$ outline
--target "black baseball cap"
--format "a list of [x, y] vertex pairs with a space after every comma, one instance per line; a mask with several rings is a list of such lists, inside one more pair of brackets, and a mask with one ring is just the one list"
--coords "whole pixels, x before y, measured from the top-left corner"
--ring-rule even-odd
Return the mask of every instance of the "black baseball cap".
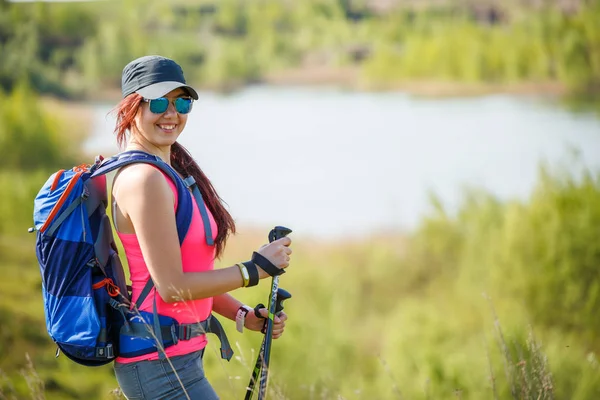
[[188, 91], [190, 96], [196, 100], [198, 99], [198, 94], [192, 87], [186, 84], [182, 68], [174, 61], [168, 58], [156, 55], [150, 55], [138, 58], [132, 61], [124, 67], [122, 74], [122, 94], [124, 98], [133, 93], [137, 93], [148, 99], [155, 99], [163, 96], [173, 90], [179, 88], [183, 88]]

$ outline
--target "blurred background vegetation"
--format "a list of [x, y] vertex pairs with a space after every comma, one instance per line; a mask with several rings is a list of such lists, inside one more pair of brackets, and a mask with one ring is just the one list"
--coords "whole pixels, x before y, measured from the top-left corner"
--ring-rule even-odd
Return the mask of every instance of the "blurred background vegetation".
[[134, 57], [160, 52], [179, 61], [194, 84], [228, 90], [247, 83], [275, 80], [291, 70], [304, 69], [307, 79], [344, 78], [349, 85], [365, 88], [388, 89], [416, 81], [457, 82], [473, 84], [536, 85], [540, 88], [554, 88], [565, 94], [593, 97], [600, 91], [600, 6], [598, 0], [509, 0], [501, 2], [492, 0], [420, 1], [332, 0], [285, 1], [281, 0], [162, 1], [102, 1], [74, 4], [25, 3], [15, 4], [2, 0], [0, 4], [0, 50], [2, 55], [0, 86], [9, 91], [21, 79], [29, 80], [37, 92], [67, 97], [96, 96], [101, 89], [119, 89], [121, 68]]
[[[208, 89], [229, 92], [256, 82], [334, 83], [358, 90], [409, 90], [455, 94], [493, 91], [550, 92], [575, 105], [598, 109], [600, 90], [600, 1], [379, 1], [341, 0], [103, 1], [84, 3], [14, 3], [0, 0], [0, 215], [0, 398], [97, 399], [119, 397], [111, 368], [86, 369], [54, 355], [54, 347], [46, 334], [33, 236], [28, 234], [34, 197], [47, 176], [56, 169], [86, 161], [81, 146], [87, 135], [84, 113], [72, 113], [73, 100], [93, 100], [118, 97], [122, 66], [135, 57], [156, 52], [179, 60], [192, 84]], [[451, 398], [600, 399], [600, 240], [600, 173], [584, 167], [572, 174], [550, 165], [540, 165], [536, 187], [527, 201], [502, 201], [483, 191], [467, 191], [457, 214], [446, 211], [441, 200], [431, 195], [431, 211], [413, 231], [349, 243], [300, 241], [295, 247], [295, 276], [284, 283], [294, 296], [289, 305], [295, 320], [273, 354], [272, 398], [307, 399], [446, 399]], [[241, 397], [261, 338], [236, 335], [233, 324], [224, 322], [241, 358], [224, 366], [211, 348], [206, 359], [208, 374], [224, 399]], [[221, 266], [240, 259], [265, 240], [262, 233], [234, 238]], [[237, 293], [247, 304], [264, 301], [265, 283], [257, 291]]]

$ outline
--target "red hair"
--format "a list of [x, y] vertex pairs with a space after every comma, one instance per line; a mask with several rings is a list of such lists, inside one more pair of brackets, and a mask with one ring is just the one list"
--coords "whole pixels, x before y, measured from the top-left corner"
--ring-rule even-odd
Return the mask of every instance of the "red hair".
[[[217, 225], [218, 233], [215, 242], [217, 258], [221, 256], [225, 246], [227, 239], [231, 233], [235, 233], [235, 224], [233, 219], [223, 205], [223, 201], [218, 194], [210, 181], [184, 146], [176, 141], [171, 147], [171, 153], [170, 158], [171, 166], [178, 172], [185, 177], [192, 176], [196, 182], [206, 204], [213, 216]], [[142, 101], [142, 96], [136, 93], [134, 93], [123, 99], [117, 106], [114, 111], [116, 114], [116, 124], [114, 132], [116, 135], [117, 142], [121, 148], [125, 147], [127, 139], [127, 131], [131, 131], [135, 117]]]

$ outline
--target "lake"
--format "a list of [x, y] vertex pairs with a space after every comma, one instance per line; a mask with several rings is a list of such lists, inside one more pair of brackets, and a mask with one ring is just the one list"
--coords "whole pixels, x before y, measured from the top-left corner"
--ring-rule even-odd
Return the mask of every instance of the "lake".
[[[326, 238], [358, 237], [381, 231], [413, 229], [429, 208], [428, 191], [435, 192], [452, 211], [458, 206], [465, 186], [483, 188], [502, 199], [526, 198], [535, 183], [539, 166], [542, 161], [576, 171], [583, 167], [600, 169], [600, 119], [592, 114], [574, 113], [536, 97], [497, 95], [468, 98], [418, 98], [402, 93], [363, 93], [327, 88], [256, 86], [228, 96], [203, 91], [195, 104], [180, 142], [188, 148], [229, 206], [230, 211], [240, 226], [270, 227], [274, 225], [290, 226], [296, 235]], [[106, 115], [115, 104], [95, 104], [93, 135], [86, 144], [87, 150], [107, 156], [117, 151], [113, 135], [114, 119]]]

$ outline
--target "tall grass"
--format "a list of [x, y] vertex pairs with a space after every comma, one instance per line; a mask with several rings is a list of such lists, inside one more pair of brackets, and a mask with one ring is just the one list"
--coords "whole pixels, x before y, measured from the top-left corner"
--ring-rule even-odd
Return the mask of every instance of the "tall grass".
[[[574, 177], [541, 169], [537, 187], [528, 201], [502, 203], [485, 194], [468, 196], [458, 213], [451, 214], [439, 208], [428, 216], [414, 233], [404, 236], [385, 235], [354, 243], [321, 243], [296, 236], [293, 265], [280, 283], [294, 295], [285, 305], [290, 318], [284, 336], [273, 344], [271, 380], [272, 398], [289, 399], [400, 399], [482, 398], [515, 399], [592, 399], [600, 394], [600, 369], [598, 362], [597, 298], [580, 291], [598, 284], [598, 276], [587, 272], [588, 265], [598, 265], [595, 250], [600, 186], [597, 174], [587, 171]], [[47, 398], [111, 398], [116, 383], [109, 367], [90, 369], [78, 366], [62, 357], [54, 360], [52, 346], [40, 331], [35, 343], [26, 338], [18, 353], [4, 349], [0, 366], [20, 390], [29, 391], [18, 372], [25, 364], [25, 353], [29, 351], [40, 379], [44, 382]], [[211, 340], [205, 356], [207, 375], [223, 398], [237, 398], [245, 389], [262, 337], [255, 333], [238, 334], [231, 321], [222, 321], [237, 354], [230, 364], [220, 360], [217, 342]], [[258, 232], [242, 227], [240, 234], [232, 240], [220, 267], [248, 258], [252, 250], [265, 241], [268, 229]], [[40, 288], [26, 285], [7, 293], [29, 299], [26, 304], [39, 329], [43, 331], [41, 298], [35, 292]], [[255, 289], [240, 289], [234, 294], [250, 305], [266, 301], [270, 285], [264, 281]], [[575, 292], [591, 306], [573, 311], [570, 286], [581, 288]], [[13, 318], [22, 307], [3, 297], [2, 309], [10, 311], [4, 318]], [[32, 271], [36, 269], [32, 253], [23, 251], [20, 264]], [[23, 337], [31, 321], [15, 326], [14, 337]], [[3, 262], [3, 270], [15, 271], [16, 264]], [[555, 279], [561, 279], [562, 287], [556, 287]], [[562, 249], [557, 260], [555, 249]]]
[[[319, 242], [295, 232], [293, 264], [279, 284], [294, 295], [285, 305], [289, 318], [284, 336], [273, 343], [270, 380], [271, 398], [280, 399], [553, 399], [586, 400], [600, 398], [600, 324], [600, 278], [596, 272], [600, 261], [600, 173], [582, 168], [573, 174], [541, 165], [536, 186], [526, 201], [502, 201], [476, 189], [465, 193], [463, 204], [453, 213], [432, 195], [431, 210], [414, 231], [403, 235], [383, 234], [351, 242]], [[49, 172], [18, 172], [8, 167], [0, 171], [2, 193], [0, 207], [0, 294], [0, 397], [9, 399], [42, 396], [48, 399], [107, 399], [120, 396], [111, 367], [85, 368], [62, 357], [54, 358], [55, 348], [45, 331], [39, 272], [35, 257], [34, 238], [25, 232], [30, 225], [33, 198]], [[260, 333], [237, 333], [233, 322], [221, 319], [237, 354], [231, 363], [222, 362], [216, 341], [210, 340], [205, 357], [207, 375], [223, 398], [241, 398], [262, 339]], [[240, 234], [232, 239], [218, 268], [249, 258], [253, 250], [265, 242], [269, 226], [255, 230], [240, 226]], [[249, 305], [267, 301], [270, 282], [262, 281], [257, 288], [237, 290], [234, 294]]]

